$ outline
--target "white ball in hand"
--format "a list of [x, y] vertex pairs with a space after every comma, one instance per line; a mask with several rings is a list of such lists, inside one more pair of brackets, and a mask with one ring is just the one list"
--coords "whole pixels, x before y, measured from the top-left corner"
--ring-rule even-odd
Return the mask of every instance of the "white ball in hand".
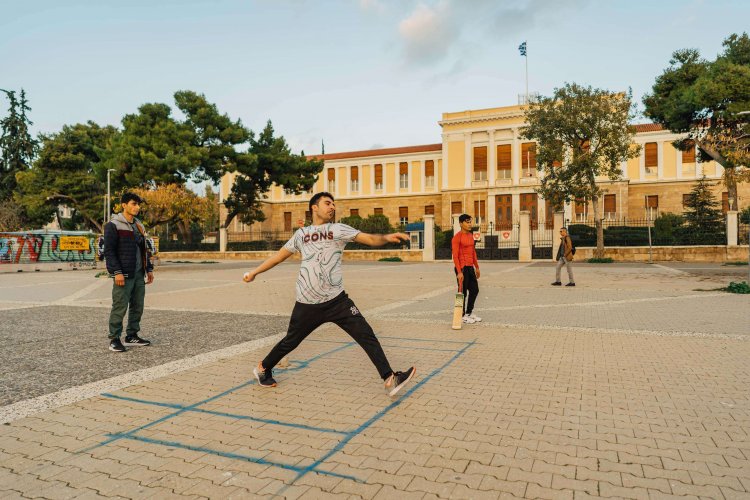
[[250, 276], [251, 276], [249, 272], [247, 272], [243, 274], [243, 279], [244, 281], [249, 282], [250, 280]]

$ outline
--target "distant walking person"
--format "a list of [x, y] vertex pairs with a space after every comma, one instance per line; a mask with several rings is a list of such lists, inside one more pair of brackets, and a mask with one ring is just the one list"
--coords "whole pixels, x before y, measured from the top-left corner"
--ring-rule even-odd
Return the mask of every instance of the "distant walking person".
[[296, 253], [301, 253], [301, 267], [296, 283], [296, 302], [292, 312], [287, 334], [253, 370], [259, 385], [263, 387], [275, 387], [277, 383], [272, 376], [273, 368], [319, 326], [329, 322], [335, 323], [347, 333], [363, 348], [384, 382], [385, 391], [391, 396], [399, 392], [412, 378], [416, 372], [414, 367], [402, 371], [393, 371], [379, 342], [370, 326], [354, 303], [344, 291], [341, 264], [343, 250], [347, 243], [354, 241], [373, 247], [409, 240], [405, 233], [379, 234], [369, 234], [361, 232], [347, 225], [333, 222], [335, 211], [334, 197], [328, 193], [322, 192], [314, 195], [309, 202], [309, 208], [312, 215], [312, 225], [298, 228], [292, 237], [277, 253], [243, 276], [244, 282], [251, 282], [260, 274], [271, 269]]
[[114, 216], [104, 227], [104, 249], [107, 270], [114, 279], [112, 294], [112, 305], [109, 321], [109, 349], [116, 352], [125, 352], [126, 350], [121, 340], [124, 315], [128, 310], [128, 322], [125, 338], [125, 345], [148, 346], [150, 342], [139, 337], [140, 321], [143, 313], [145, 296], [145, 285], [154, 282], [153, 267], [147, 248], [145, 228], [136, 217], [140, 210], [141, 198], [134, 193], [126, 192], [121, 197], [122, 212]]
[[472, 312], [479, 292], [478, 281], [480, 273], [472, 231], [472, 217], [466, 213], [459, 216], [460, 232], [452, 238], [452, 253], [455, 272], [459, 286], [464, 294], [463, 323], [472, 324], [483, 320]]
[[560, 230], [561, 239], [556, 258], [557, 262], [556, 269], [556, 275], [555, 282], [552, 283], [553, 286], [561, 286], [561, 269], [564, 264], [567, 270], [569, 283], [565, 286], [575, 286], [575, 282], [572, 267], [572, 262], [574, 255], [574, 249], [571, 238], [568, 234], [567, 229], [563, 227]]

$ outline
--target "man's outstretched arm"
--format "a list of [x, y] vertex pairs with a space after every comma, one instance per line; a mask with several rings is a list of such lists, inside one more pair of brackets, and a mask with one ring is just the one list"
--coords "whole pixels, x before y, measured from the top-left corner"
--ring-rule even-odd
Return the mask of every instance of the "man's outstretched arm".
[[254, 269], [244, 274], [242, 279], [246, 282], [252, 282], [256, 276], [272, 268], [281, 263], [290, 257], [293, 254], [285, 248], [281, 248], [276, 254], [270, 257]]
[[408, 235], [404, 233], [376, 234], [372, 234], [360, 232], [355, 238], [354, 241], [358, 243], [373, 247], [379, 247], [391, 243], [400, 243], [403, 241], [408, 241], [409, 239]]

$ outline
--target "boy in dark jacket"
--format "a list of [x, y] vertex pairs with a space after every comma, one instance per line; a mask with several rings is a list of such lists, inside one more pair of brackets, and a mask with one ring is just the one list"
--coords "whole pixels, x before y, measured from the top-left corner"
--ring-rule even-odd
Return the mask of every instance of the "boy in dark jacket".
[[104, 251], [107, 270], [114, 279], [109, 327], [110, 350], [125, 353], [126, 349], [120, 339], [123, 329], [123, 320], [125, 313], [129, 310], [125, 341], [126, 345], [149, 346], [150, 342], [138, 336], [145, 298], [145, 285], [154, 282], [153, 267], [147, 250], [145, 228], [136, 217], [140, 210], [141, 199], [135, 193], [127, 192], [121, 196], [122, 212], [114, 216], [104, 227]]

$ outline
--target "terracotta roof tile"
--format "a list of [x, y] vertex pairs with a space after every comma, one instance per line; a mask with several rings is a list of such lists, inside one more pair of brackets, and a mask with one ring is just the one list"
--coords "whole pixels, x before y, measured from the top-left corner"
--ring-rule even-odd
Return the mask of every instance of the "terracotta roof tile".
[[643, 124], [635, 124], [634, 126], [636, 133], [647, 132], [651, 132], [664, 130], [662, 125], [654, 123], [645, 123]]
[[332, 160], [378, 156], [412, 153], [430, 152], [442, 150], [442, 143], [434, 144], [390, 148], [354, 151], [337, 153], [333, 153], [321, 155], [308, 155], [307, 159]]

